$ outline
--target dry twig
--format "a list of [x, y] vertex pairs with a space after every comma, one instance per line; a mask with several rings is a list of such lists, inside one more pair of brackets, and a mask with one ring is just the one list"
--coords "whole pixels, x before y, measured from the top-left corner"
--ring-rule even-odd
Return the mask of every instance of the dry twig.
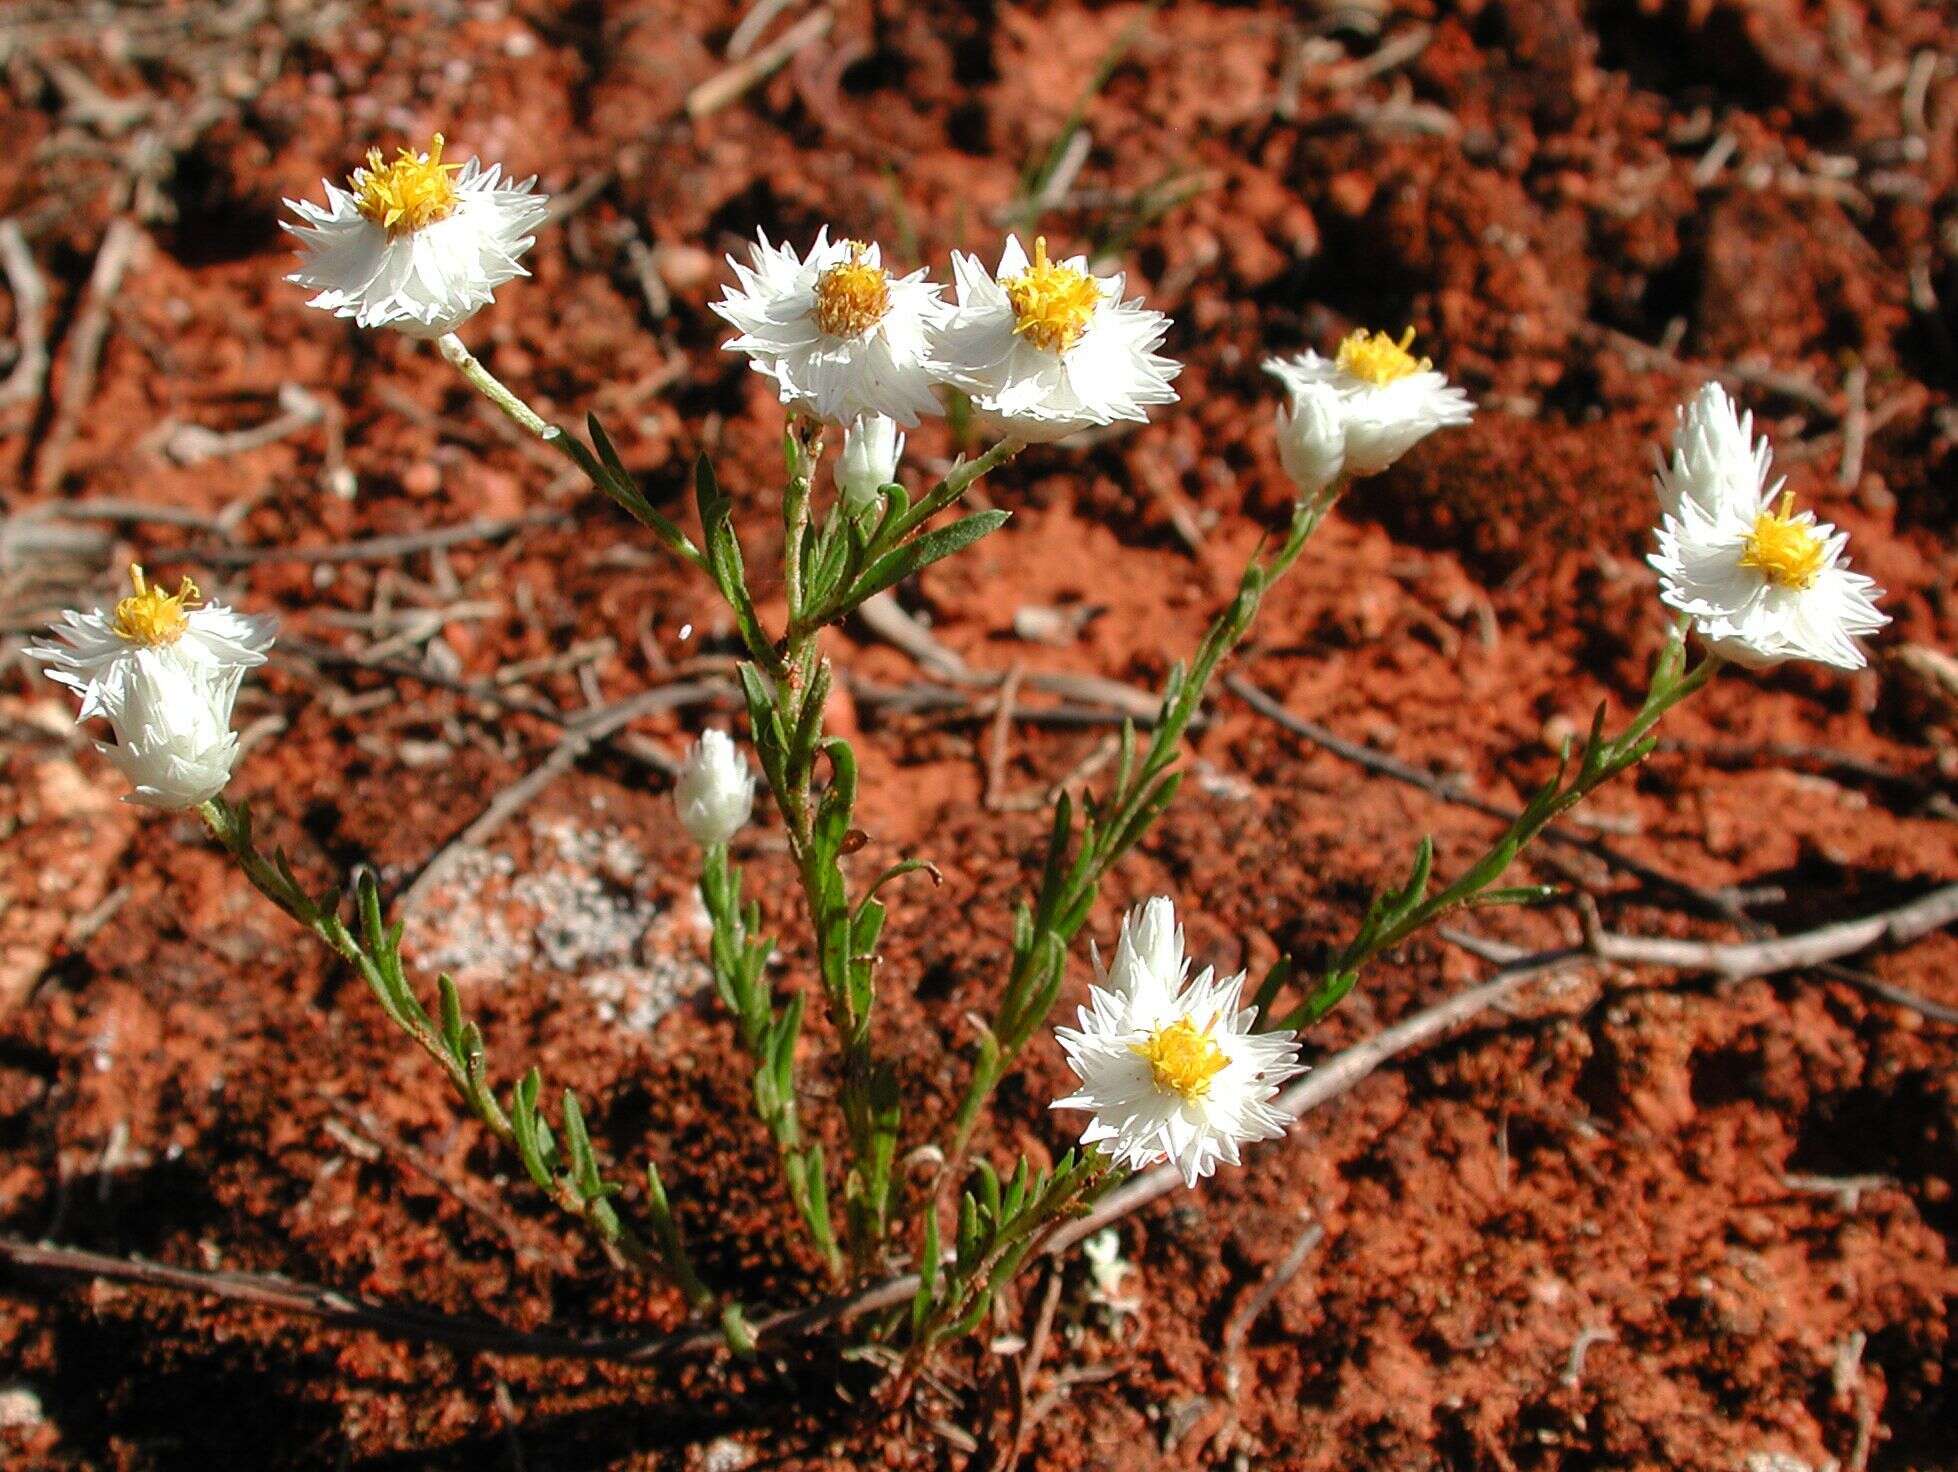
[[566, 718], [567, 730], [549, 754], [525, 775], [497, 794], [474, 821], [436, 851], [400, 896], [396, 904], [402, 917], [412, 913], [420, 899], [446, 874], [463, 851], [481, 846], [500, 828], [576, 764], [592, 746], [607, 739], [637, 718], [719, 696], [729, 688], [722, 681], [682, 681], [652, 689], [597, 710]]
[[312, 564], [378, 562], [475, 542], [495, 541], [533, 527], [564, 524], [572, 519], [565, 512], [535, 512], [516, 517], [476, 519], [456, 525], [313, 547], [278, 544], [262, 546], [208, 546], [185, 550], [175, 560], [221, 566], [243, 566], [271, 562], [292, 562]]
[[[1519, 810], [1469, 794], [1442, 779], [1402, 761], [1350, 741], [1313, 722], [1297, 716], [1239, 674], [1226, 675], [1224, 685], [1253, 708], [1287, 730], [1363, 768], [1416, 787], [1445, 802], [1462, 806], [1507, 823], [1520, 816]], [[1752, 923], [1731, 896], [1696, 886], [1642, 863], [1598, 838], [1578, 833], [1563, 825], [1552, 822], [1539, 835], [1547, 842], [1580, 850], [1646, 884], [1689, 901], [1700, 911], [1740, 923]]]
[[696, 86], [687, 96], [686, 109], [690, 118], [698, 121], [737, 99], [788, 62], [799, 52], [826, 34], [834, 20], [834, 13], [825, 5], [804, 17], [774, 41], [744, 57], [732, 66]]
[[96, 257], [78, 315], [71, 330], [56, 413], [41, 449], [35, 477], [36, 489], [49, 493], [60, 486], [66, 471], [67, 458], [83, 414], [92, 399], [97, 369], [108, 331], [112, 305], [143, 232], [133, 221], [120, 215], [110, 223]]
[[14, 304], [18, 349], [16, 359], [4, 383], [0, 385], [0, 408], [37, 401], [45, 385], [50, 362], [47, 346], [47, 319], [49, 299], [47, 289], [17, 220], [0, 221], [0, 260]]

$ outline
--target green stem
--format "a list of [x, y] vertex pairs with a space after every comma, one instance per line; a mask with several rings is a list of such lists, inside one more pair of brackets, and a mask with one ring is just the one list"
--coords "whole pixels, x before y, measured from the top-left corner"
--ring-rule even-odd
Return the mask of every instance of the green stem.
[[[1550, 824], [1606, 783], [1646, 758], [1657, 741], [1650, 733], [1666, 713], [1703, 687], [1716, 673], [1721, 661], [1709, 656], [1690, 669], [1685, 668], [1685, 628], [1676, 628], [1657, 661], [1644, 701], [1622, 732], [1607, 738], [1603, 732], [1604, 708], [1600, 706], [1573, 775], [1566, 781], [1571, 760], [1567, 746], [1557, 772], [1475, 862], [1437, 894], [1426, 895], [1433, 844], [1423, 839], [1408, 884], [1375, 900], [1356, 935], [1331, 959], [1312, 997], [1270, 1025], [1291, 1030], [1311, 1022], [1353, 985], [1360, 970], [1374, 958], [1457, 908], [1482, 903], [1513, 903], [1537, 897], [1537, 890], [1499, 891], [1491, 889], [1523, 850]], [[1284, 979], [1276, 970], [1255, 1000], [1262, 1021]]]
[[1136, 763], [1132, 730], [1125, 728], [1115, 790], [1100, 804], [1091, 803], [1072, 862], [1066, 853], [1073, 837], [1071, 806], [1064, 795], [1057, 806], [1041, 887], [1031, 908], [1022, 906], [1016, 921], [1012, 963], [998, 1016], [981, 1038], [966, 1091], [956, 1114], [944, 1181], [963, 1157], [990, 1094], [1050, 1011], [1061, 986], [1067, 947], [1083, 925], [1106, 873], [1146, 832], [1174, 796], [1181, 773], [1169, 771], [1220, 662], [1248, 633], [1266, 592], [1291, 568], [1341, 492], [1337, 483], [1317, 496], [1296, 504], [1285, 539], [1266, 561], [1254, 556], [1242, 576], [1237, 594], [1207, 629], [1188, 667], [1173, 669], [1164, 687], [1159, 716], [1140, 764]]
[[562, 435], [562, 431], [551, 425], [504, 385], [478, 361], [455, 333], [451, 332], [437, 339], [437, 346], [445, 360], [453, 366], [481, 393], [519, 427], [537, 438], [550, 442]]
[[587, 476], [591, 483], [657, 535], [677, 555], [700, 571], [712, 573], [708, 558], [672, 520], [653, 507], [620, 462], [617, 452], [594, 414], [587, 419], [597, 450], [597, 454], [559, 427], [549, 423], [484, 367], [453, 332], [436, 340], [441, 355], [475, 388], [521, 429], [561, 452]]
[[778, 1013], [765, 973], [773, 942], [750, 935], [760, 920], [756, 906], [742, 907], [739, 870], [730, 867], [725, 845], [713, 845], [704, 850], [700, 893], [714, 925], [711, 955], [717, 990], [733, 1017], [743, 1046], [756, 1064], [751, 1079], [755, 1112], [775, 1141], [789, 1195], [804, 1226], [834, 1280], [843, 1278], [843, 1261], [830, 1224], [821, 1146], [804, 1147], [795, 1092], [794, 1059], [803, 1008], [799, 997]]
[[[530, 1103], [519, 1103], [515, 1116], [497, 1100], [488, 1080], [480, 1030], [462, 1018], [453, 982], [441, 977], [441, 1020], [431, 1017], [410, 986], [399, 958], [400, 926], [384, 924], [372, 875], [363, 874], [357, 890], [360, 932], [357, 936], [339, 917], [340, 896], [335, 890], [317, 899], [305, 894], [281, 851], [268, 858], [254, 846], [249, 810], [217, 798], [200, 805], [198, 812], [256, 889], [358, 972], [391, 1020], [442, 1067], [473, 1112], [498, 1139], [523, 1153], [534, 1180], [564, 1212], [580, 1221], [608, 1248], [642, 1271], [664, 1271], [697, 1311], [713, 1306], [717, 1297], [698, 1278], [653, 1172], [653, 1211], [659, 1251], [648, 1245], [618, 1214], [610, 1199], [617, 1189], [599, 1181], [573, 1097], [566, 1095], [566, 1139], [573, 1147], [573, 1170], [542, 1170], [535, 1140], [525, 1138], [537, 1126]], [[534, 1100], [536, 1075], [533, 1069], [517, 1096]]]

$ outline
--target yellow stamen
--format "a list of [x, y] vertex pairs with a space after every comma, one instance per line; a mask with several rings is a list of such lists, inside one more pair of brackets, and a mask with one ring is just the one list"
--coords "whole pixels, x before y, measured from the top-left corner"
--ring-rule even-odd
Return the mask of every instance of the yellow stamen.
[[1001, 283], [1016, 316], [1015, 331], [1043, 350], [1060, 354], [1077, 343], [1102, 298], [1100, 286], [1093, 277], [1073, 267], [1049, 262], [1043, 236], [1036, 239], [1034, 260], [1024, 272]]
[[379, 148], [369, 150], [365, 175], [358, 173], [351, 183], [360, 215], [395, 235], [414, 232], [447, 217], [455, 209], [459, 197], [449, 174], [461, 166], [441, 163], [444, 136], [436, 133], [425, 156], [401, 148], [394, 163], [385, 163]]
[[818, 329], [828, 336], [844, 338], [859, 336], [884, 318], [891, 304], [888, 272], [864, 259], [866, 247], [858, 242], [848, 242], [849, 258], [830, 266], [819, 275], [815, 285], [815, 318]]
[[1743, 548], [1739, 566], [1759, 570], [1772, 585], [1801, 590], [1811, 585], [1824, 567], [1825, 543], [1810, 524], [1802, 524], [1795, 519], [1793, 492], [1783, 494], [1779, 509], [1760, 511]]
[[113, 632], [125, 641], [150, 647], [161, 647], [175, 642], [188, 628], [188, 610], [197, 606], [201, 600], [197, 585], [189, 577], [182, 578], [176, 595], [166, 595], [161, 588], [147, 585], [141, 566], [131, 564], [130, 573], [134, 592], [117, 603], [112, 623]]
[[1336, 362], [1338, 368], [1376, 387], [1386, 385], [1413, 374], [1430, 370], [1433, 364], [1427, 357], [1416, 358], [1408, 351], [1414, 339], [1414, 329], [1409, 325], [1397, 343], [1385, 332], [1371, 333], [1364, 329], [1356, 330], [1345, 338], [1338, 349]]
[[1149, 1063], [1156, 1087], [1191, 1102], [1208, 1094], [1213, 1077], [1226, 1066], [1227, 1058], [1210, 1035], [1207, 1024], [1202, 1030], [1188, 1018], [1182, 1018], [1153, 1033], [1145, 1042], [1131, 1045], [1131, 1050]]

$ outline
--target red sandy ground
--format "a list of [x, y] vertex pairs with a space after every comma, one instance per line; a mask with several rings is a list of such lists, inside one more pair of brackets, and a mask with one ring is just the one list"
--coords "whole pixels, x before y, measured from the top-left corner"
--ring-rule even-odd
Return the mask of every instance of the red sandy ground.
[[[1671, 746], [1595, 804], [1624, 850], [1693, 883], [1779, 889], [1757, 914], [1784, 929], [1881, 908], [1958, 874], [1952, 704], [1897, 651], [1951, 645], [1958, 22], [1939, 3], [1475, 0], [1455, 7], [1167, 5], [1085, 113], [1093, 146], [1044, 230], [1066, 243], [1124, 238], [1131, 282], [1172, 315], [1184, 402], [1143, 430], [1025, 458], [984, 490], [1013, 523], [902, 598], [975, 667], [1086, 671], [1146, 686], [1189, 646], [1285, 503], [1260, 356], [1407, 320], [1484, 411], [1349, 498], [1232, 666], [1299, 713], [1504, 801], [1543, 777], [1559, 733], [1633, 697], [1663, 627], [1647, 569], [1648, 452], [1682, 393], [1735, 364], [1801, 500], [1845, 527], [1896, 620], [1867, 673], [1728, 676], [1665, 728]], [[758, 226], [801, 242], [823, 221], [941, 267], [952, 246], [992, 251], [1025, 162], [1042, 156], [1137, 7], [841, 4], [832, 30], [775, 77], [698, 123], [685, 95], [720, 69], [737, 10], [723, 3], [353, 4], [12, 8], [0, 189], [52, 292], [53, 382], [0, 425], [13, 506], [113, 496], [209, 515], [245, 502], [237, 544], [312, 547], [548, 508], [563, 522], [409, 558], [210, 567], [195, 527], [61, 522], [80, 550], [5, 565], [9, 638], [68, 602], [101, 600], [127, 558], [199, 576], [297, 635], [240, 707], [258, 737], [235, 785], [318, 883], [368, 858], [397, 886], [551, 746], [557, 727], [394, 674], [301, 656], [301, 640], [353, 655], [403, 628], [368, 612], [438, 607], [397, 659], [472, 679], [602, 638], [611, 652], [510, 688], [568, 709], [625, 696], [730, 643], [724, 620], [633, 524], [499, 427], [426, 349], [342, 328], [285, 285], [278, 199], [432, 128], [561, 192], [604, 178], [468, 336], [501, 375], [563, 419], [597, 408], [652, 495], [682, 509], [686, 465], [706, 445], [739, 498], [752, 567], [769, 566], [778, 410], [758, 377], [716, 349], [719, 255]], [[1815, 973], [1720, 988], [1660, 973], [1583, 974], [1382, 1073], [1231, 1174], [1123, 1225], [1141, 1311], [1113, 1324], [1070, 1285], [1035, 1396], [1027, 1467], [1923, 1469], [1958, 1466], [1951, 1312], [1958, 1085], [1948, 1028]], [[487, 1145], [361, 991], [246, 889], [189, 821], [138, 815], [72, 728], [68, 700], [16, 663], [0, 688], [7, 779], [0, 803], [0, 1221], [7, 1233], [196, 1266], [265, 1271], [514, 1325], [622, 1332], [676, 1321], [671, 1293], [620, 1279], [519, 1186], [481, 1213], [508, 1161]], [[861, 1410], [873, 1373], [813, 1347], [739, 1371], [503, 1361], [347, 1333], [200, 1298], [0, 1277], [0, 1347], [9, 1467], [925, 1467], [966, 1465], [957, 1437]], [[455, 869], [410, 924], [421, 955], [457, 967], [504, 1078], [530, 1059], [585, 1096], [614, 1159], [661, 1162], [710, 1279], [766, 1305], [814, 1292], [812, 1267], [776, 1246], [784, 1209], [723, 1018], [702, 991], [688, 855], [654, 772], [603, 751]], [[1220, 694], [1180, 805], [1108, 887], [1088, 929], [1106, 942], [1124, 905], [1158, 890], [1183, 897], [1199, 963], [1254, 967], [1338, 941], [1427, 830], [1450, 872], [1493, 825], [1316, 751]], [[985, 711], [903, 717], [860, 706], [868, 874], [902, 851], [936, 859], [946, 884], [902, 893], [880, 976], [916, 1140], [957, 1098], [969, 1011], [986, 1012], [1044, 821], [1022, 798], [1069, 774], [1104, 733], [1016, 724], [991, 808]], [[1309, 1045], [1337, 1049], [1488, 969], [1432, 938], [1389, 956]], [[175, 428], [260, 425], [286, 382], [343, 408], [352, 500], [324, 490], [325, 430], [185, 465]], [[108, 219], [142, 227], [73, 442], [71, 336]], [[1062, 1148], [1057, 1050], [1044, 1040], [999, 1095], [992, 1158]], [[1594, 864], [1543, 859], [1531, 876], [1593, 891], [1619, 931], [1720, 936]], [[1941, 934], [1868, 967], [1949, 1007], [1958, 940]], [[994, 1440], [993, 1363], [953, 1360], [957, 1404], [927, 1395], [920, 1412]], [[1230, 1354], [1224, 1330], [1312, 1220], [1327, 1237]], [[833, 639], [840, 664], [884, 686], [922, 677], [913, 660], [854, 627]], [[742, 852], [775, 924], [795, 935], [776, 829], [765, 819]], [[1063, 648], [1015, 637], [1022, 607], [1103, 609]], [[1569, 942], [1569, 910], [1475, 921], [1531, 947]], [[1870, 414], [1861, 471], [1839, 483], [1857, 368]], [[669, 753], [721, 704], [634, 728]], [[1883, 1178], [1851, 1198], [1801, 1181], [1844, 1174]], [[807, 1115], [829, 1115], [817, 1032]], [[781, 984], [807, 985], [807, 957], [791, 943]]]

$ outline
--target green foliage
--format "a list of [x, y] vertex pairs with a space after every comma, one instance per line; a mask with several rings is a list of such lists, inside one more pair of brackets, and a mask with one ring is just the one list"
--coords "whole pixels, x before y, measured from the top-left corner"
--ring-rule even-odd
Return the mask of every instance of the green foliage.
[[940, 1343], [970, 1334], [983, 1320], [997, 1293], [1011, 1282], [1034, 1248], [1053, 1230], [1090, 1209], [1098, 1193], [1116, 1178], [1104, 1157], [1069, 1150], [1051, 1168], [1034, 1170], [1023, 1154], [1005, 1183], [986, 1160], [976, 1161], [971, 1182], [959, 1198], [957, 1225], [950, 1260], [943, 1260], [936, 1207], [925, 1211], [918, 1286], [907, 1319], [914, 1357], [922, 1357]]
[[390, 1020], [441, 1065], [469, 1107], [492, 1133], [514, 1149], [533, 1183], [612, 1251], [644, 1267], [666, 1271], [696, 1309], [709, 1305], [715, 1297], [696, 1276], [663, 1190], [652, 1192], [645, 1204], [655, 1245], [649, 1245], [622, 1219], [613, 1201], [622, 1188], [607, 1181], [588, 1133], [579, 1100], [567, 1089], [561, 1099], [562, 1145], [538, 1107], [543, 1080], [533, 1067], [512, 1087], [507, 1112], [489, 1081], [482, 1035], [476, 1024], [464, 1017], [455, 984], [446, 974], [437, 979], [439, 1022], [428, 1014], [413, 990], [400, 957], [401, 925], [386, 922], [374, 874], [362, 869], [356, 876], [354, 906], [358, 934], [341, 921], [338, 892], [309, 897], [294, 875], [282, 850], [268, 858], [255, 847], [249, 809], [215, 798], [200, 807], [207, 824], [259, 891], [356, 969]]
[[[916, 500], [895, 483], [865, 504], [815, 512], [811, 481], [822, 450], [820, 427], [797, 420], [785, 436], [781, 514], [786, 621], [778, 638], [759, 617], [728, 497], [704, 456], [693, 469], [699, 545], [649, 502], [596, 416], [586, 420], [590, 446], [539, 418], [449, 337], [443, 354], [512, 419], [563, 452], [599, 489], [711, 581], [732, 612], [745, 653], [738, 676], [758, 763], [785, 827], [834, 1048], [845, 1157], [837, 1162], [843, 1234], [832, 1223], [830, 1160], [803, 1127], [796, 1074], [806, 995], [777, 996], [767, 973], [776, 948], [724, 845], [703, 853], [699, 892], [713, 925], [710, 955], [714, 984], [749, 1062], [753, 1114], [770, 1135], [801, 1228], [838, 1283], [882, 1269], [904, 1216], [896, 1159], [905, 1124], [896, 1073], [877, 1052], [878, 948], [888, 916], [885, 888], [910, 873], [938, 874], [923, 858], [900, 857], [854, 896], [845, 859], [866, 841], [856, 825], [859, 771], [850, 743], [824, 730], [833, 677], [819, 634], [879, 595], [997, 531], [1008, 515], [988, 510], [931, 525], [1020, 446], [1007, 439], [953, 468]], [[905, 1384], [936, 1348], [978, 1330], [997, 1297], [1053, 1230], [1084, 1212], [1125, 1173], [1096, 1152], [1068, 1153], [1045, 1170], [1021, 1156], [1006, 1180], [983, 1158], [965, 1168], [967, 1147], [996, 1085], [1050, 1018], [1065, 978], [1068, 955], [1112, 867], [1145, 837], [1180, 791], [1179, 754], [1220, 663], [1250, 631], [1266, 592], [1295, 562], [1338, 496], [1338, 486], [1297, 505], [1283, 541], [1250, 560], [1234, 596], [1186, 662], [1170, 669], [1146, 741], [1126, 722], [1105, 794], [1057, 798], [1037, 886], [1014, 910], [1010, 960], [990, 1019], [978, 1024], [970, 1077], [953, 1122], [939, 1190], [964, 1180], [953, 1211], [935, 1194], [916, 1215], [918, 1289], [885, 1320], [885, 1332], [902, 1335]], [[214, 800], [201, 811], [256, 887], [358, 971], [386, 1017], [442, 1067], [471, 1111], [514, 1152], [530, 1182], [620, 1259], [669, 1274], [698, 1314], [716, 1314], [730, 1350], [752, 1356], [756, 1334], [737, 1302], [713, 1293], [695, 1274], [661, 1173], [648, 1163], [634, 1227], [575, 1092], [562, 1090], [548, 1119], [541, 1071], [531, 1066], [499, 1095], [480, 1028], [466, 1016], [453, 980], [441, 975], [431, 1016], [400, 958], [401, 925], [388, 922], [373, 874], [356, 875], [350, 927], [337, 890], [309, 897], [282, 853], [257, 850], [247, 809]], [[1536, 903], [1552, 890], [1499, 883], [1522, 849], [1571, 806], [1648, 754], [1657, 720], [1711, 676], [1711, 661], [1687, 671], [1682, 626], [1657, 663], [1645, 702], [1621, 734], [1606, 736], [1602, 709], [1574, 761], [1570, 749], [1506, 832], [1455, 880], [1434, 891], [1434, 845], [1420, 842], [1405, 880], [1377, 896], [1357, 929], [1277, 1026], [1308, 1027], [1341, 1003], [1371, 959], [1455, 908]], [[1037, 200], [1132, 33], [1126, 32], [1027, 187]], [[1265, 975], [1253, 1000], [1263, 1018], [1302, 980], [1287, 956]]]

